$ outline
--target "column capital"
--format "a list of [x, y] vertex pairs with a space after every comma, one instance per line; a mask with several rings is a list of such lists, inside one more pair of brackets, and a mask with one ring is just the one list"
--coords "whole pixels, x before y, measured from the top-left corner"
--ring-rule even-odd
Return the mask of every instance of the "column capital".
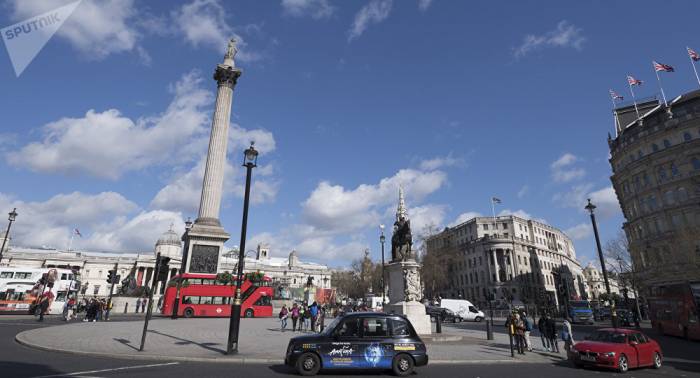
[[213, 78], [217, 81], [218, 85], [230, 85], [232, 88], [236, 83], [238, 78], [242, 74], [241, 70], [237, 68], [219, 64], [216, 69]]

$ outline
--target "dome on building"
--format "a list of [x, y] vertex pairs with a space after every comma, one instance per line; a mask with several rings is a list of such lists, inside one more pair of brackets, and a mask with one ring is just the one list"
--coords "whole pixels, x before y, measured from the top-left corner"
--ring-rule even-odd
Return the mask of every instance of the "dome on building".
[[156, 243], [156, 246], [165, 245], [172, 245], [180, 247], [181, 245], [181, 239], [179, 235], [174, 231], [171, 224], [170, 229], [161, 235], [161, 236]]

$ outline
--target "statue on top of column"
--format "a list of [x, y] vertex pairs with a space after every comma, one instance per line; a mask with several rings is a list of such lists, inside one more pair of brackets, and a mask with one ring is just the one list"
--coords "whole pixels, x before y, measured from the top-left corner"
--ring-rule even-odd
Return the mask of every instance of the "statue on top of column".
[[412, 237], [410, 225], [404, 200], [403, 188], [399, 188], [399, 204], [397, 209], [392, 238], [392, 261], [405, 261], [413, 258], [412, 251]]
[[235, 55], [237, 54], [238, 50], [237, 45], [237, 41], [235, 38], [231, 38], [228, 43], [227, 49], [226, 53], [224, 57], [224, 64], [229, 66], [234, 67], [235, 63], [234, 62]]

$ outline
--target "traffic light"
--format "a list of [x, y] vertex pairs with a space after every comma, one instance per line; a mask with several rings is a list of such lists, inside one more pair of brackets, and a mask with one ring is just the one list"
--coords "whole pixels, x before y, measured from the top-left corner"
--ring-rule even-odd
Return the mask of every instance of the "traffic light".
[[160, 260], [159, 269], [157, 273], [157, 280], [160, 281], [165, 281], [168, 279], [169, 269], [169, 265], [170, 258], [168, 257], [160, 257]]
[[116, 271], [114, 270], [109, 270], [108, 273], [107, 283], [111, 283], [109, 284], [115, 283], [115, 275]]

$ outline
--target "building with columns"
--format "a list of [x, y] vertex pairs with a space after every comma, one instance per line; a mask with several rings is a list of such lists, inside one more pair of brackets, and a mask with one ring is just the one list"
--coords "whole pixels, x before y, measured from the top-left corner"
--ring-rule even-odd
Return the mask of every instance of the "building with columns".
[[[593, 301], [598, 300], [601, 294], [606, 293], [606, 289], [602, 271], [597, 268], [590, 263], [583, 269], [583, 274], [587, 282], [589, 299]], [[611, 272], [608, 272], [608, 280], [610, 287], [611, 294], [615, 294], [622, 295], [618, 281]], [[628, 296], [633, 297], [632, 291], [630, 290]]]
[[[547, 224], [510, 215], [495, 217], [477, 217], [447, 229], [426, 239], [426, 254], [436, 254], [447, 268], [447, 283], [441, 287], [435, 287], [433, 295], [440, 295], [444, 298], [464, 298], [476, 303], [485, 304], [490, 293], [500, 303], [508, 302], [547, 306], [561, 306], [568, 300], [587, 298], [586, 282], [571, 239], [560, 230]], [[424, 282], [426, 289], [430, 289], [432, 282]]]
[[[287, 257], [273, 257], [270, 253], [270, 245], [259, 244], [256, 250], [256, 254], [253, 256], [246, 255], [244, 265], [244, 272], [253, 272], [260, 271], [272, 279], [273, 285], [285, 289], [298, 289], [304, 287], [310, 277], [314, 285], [319, 288], [327, 289], [331, 289], [331, 270], [325, 265], [314, 263], [300, 261], [296, 251], [291, 251]], [[225, 271], [234, 272], [238, 261], [238, 249], [233, 249], [224, 255], [221, 266], [221, 271]]]
[[[171, 228], [162, 235], [155, 244], [154, 252], [134, 253], [120, 253], [94, 252], [73, 250], [69, 251], [54, 249], [10, 246], [4, 254], [2, 264], [4, 266], [39, 268], [59, 268], [72, 269], [78, 272], [82, 286], [81, 295], [101, 297], [108, 297], [111, 285], [107, 283], [108, 272], [116, 267], [118, 276], [123, 280], [133, 271], [137, 286], [144, 286], [152, 283], [157, 253], [171, 258], [169, 278], [177, 274], [181, 261], [181, 245], [180, 238]], [[164, 291], [164, 285], [159, 283], [154, 294], [154, 298], [158, 298]], [[121, 282], [115, 285], [114, 293], [118, 293], [121, 286]]]

